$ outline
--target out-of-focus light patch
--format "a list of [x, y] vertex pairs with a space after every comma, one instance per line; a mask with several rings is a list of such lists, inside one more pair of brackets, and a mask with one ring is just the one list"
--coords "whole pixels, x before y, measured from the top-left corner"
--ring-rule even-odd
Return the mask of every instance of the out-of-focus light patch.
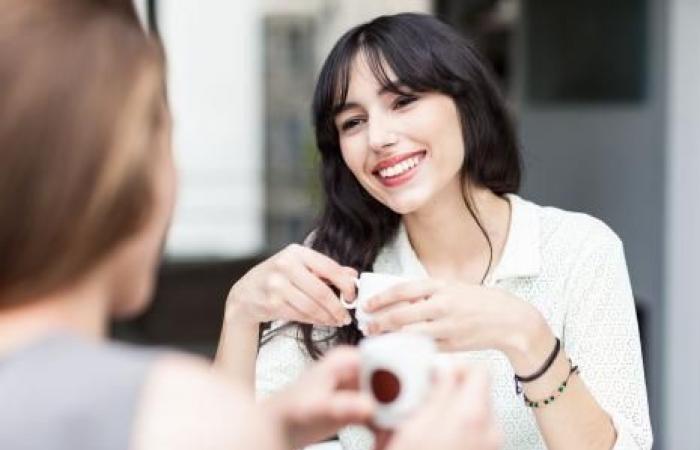
[[158, 2], [158, 26], [166, 48], [168, 63], [168, 89], [174, 122], [173, 141], [179, 172], [179, 196], [166, 250], [168, 256], [174, 258], [244, 257], [261, 251], [264, 239], [264, 184], [262, 139], [261, 20], [256, 2], [211, 1], [205, 2]]
[[147, 30], [148, 28], [147, 5], [147, 0], [133, 0], [134, 5], [140, 21], [143, 28]]

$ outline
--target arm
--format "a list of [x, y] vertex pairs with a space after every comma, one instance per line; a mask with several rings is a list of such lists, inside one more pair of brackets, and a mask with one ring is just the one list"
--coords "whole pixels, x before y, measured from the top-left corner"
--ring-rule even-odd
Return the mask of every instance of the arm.
[[[538, 371], [553, 349], [555, 338], [546, 321], [534, 307], [503, 290], [458, 284], [439, 283], [407, 286], [406, 290], [414, 290], [412, 294], [401, 296], [414, 298], [428, 297], [428, 300], [390, 309], [385, 307], [386, 302], [391, 302], [390, 294], [385, 297], [377, 296], [385, 310], [370, 328], [371, 333], [398, 328], [434, 336], [442, 351], [456, 351], [494, 349], [504, 352], [516, 374], [527, 376]], [[608, 415], [597, 403], [585, 385], [574, 375], [562, 395], [553, 403], [532, 409], [543, 437], [549, 449], [611, 449], [615, 439], [615, 431]], [[531, 400], [539, 400], [551, 396], [568, 376], [569, 366], [563, 350], [543, 375], [536, 380], [525, 384], [525, 393]]]
[[[563, 393], [555, 402], [533, 410], [541, 432], [550, 449], [608, 449], [614, 446], [619, 449], [645, 449], [650, 447], [651, 441], [638, 333], [632, 296], [621, 244], [615, 235], [606, 228], [586, 241], [585, 253], [577, 256], [581, 263], [573, 268], [565, 295], [569, 298], [562, 352], [542, 377], [525, 385], [525, 393], [531, 400], [540, 400], [553, 394], [567, 377], [569, 370], [566, 354], [581, 368], [581, 376], [574, 375]], [[498, 349], [507, 356], [515, 372], [523, 377], [538, 371], [551, 352], [555, 341], [554, 334], [538, 310], [526, 302], [501, 289], [429, 280], [399, 285], [369, 301], [368, 309], [376, 313], [369, 333], [401, 329], [432, 335], [444, 351]]]
[[292, 321], [322, 325], [338, 326], [350, 321], [350, 316], [327, 283], [334, 285], [348, 298], [355, 298], [354, 279], [357, 275], [354, 269], [341, 266], [328, 257], [308, 248], [293, 244], [253, 268], [234, 284], [227, 299], [225, 318], [214, 365], [230, 377], [242, 383], [252, 391], [255, 378], [255, 366], [258, 344], [258, 331], [261, 323], [272, 321]]
[[137, 450], [156, 450], [160, 449], [179, 450], [201, 449], [216, 450], [228, 450], [236, 448], [253, 448], [263, 450], [281, 450], [287, 448], [280, 425], [260, 407], [256, 405], [252, 395], [244, 389], [229, 382], [207, 368], [205, 363], [186, 357], [173, 355], [164, 358], [155, 364], [145, 384], [134, 422], [130, 448]]
[[[569, 377], [570, 367], [564, 347], [562, 348], [552, 365], [541, 377], [524, 385], [523, 393], [530, 399], [538, 402], [538, 406], [532, 409], [542, 436], [549, 449], [611, 449], [616, 439], [615, 429], [608, 414], [598, 403], [586, 385], [576, 373]], [[520, 344], [515, 343], [505, 351], [516, 374], [529, 375], [539, 370], [554, 346], [555, 337], [543, 319], [531, 330], [520, 334]], [[589, 366], [575, 359], [572, 363], [580, 366], [582, 371], [587, 371]], [[568, 377], [568, 381], [564, 392], [558, 393], [558, 389]], [[557, 400], [548, 404], [543, 402], [554, 395]]]
[[254, 320], [247, 320], [246, 315], [237, 310], [238, 306], [233, 300], [231, 305], [227, 305], [220, 337], [214, 363], [214, 367], [229, 375], [231, 378], [239, 380], [244, 385], [251, 389], [254, 385], [255, 379], [255, 363], [257, 355], [260, 323]]
[[567, 353], [582, 368], [581, 379], [611, 418], [617, 433], [615, 449], [651, 449], [652, 438], [639, 334], [634, 302], [622, 244], [618, 238], [610, 232], [611, 236], [593, 252], [582, 260], [582, 264], [579, 268], [579, 286], [570, 286], [577, 296], [571, 300], [565, 323], [564, 334]]

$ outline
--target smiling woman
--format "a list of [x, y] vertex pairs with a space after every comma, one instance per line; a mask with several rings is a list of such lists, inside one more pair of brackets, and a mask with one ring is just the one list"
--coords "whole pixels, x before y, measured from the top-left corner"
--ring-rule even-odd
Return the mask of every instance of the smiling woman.
[[[368, 300], [364, 311], [372, 314], [369, 335], [401, 330], [427, 334], [454, 360], [486, 363], [493, 376], [494, 407], [505, 433], [506, 449], [647, 449], [652, 444], [638, 331], [622, 242], [605, 224], [589, 216], [536, 205], [517, 196], [521, 175], [517, 136], [495, 82], [470, 43], [432, 16], [410, 14], [381, 17], [351, 29], [335, 44], [319, 75], [312, 107], [317, 141], [322, 160], [322, 182], [326, 197], [321, 217], [306, 247], [292, 246], [249, 272], [231, 288], [224, 331], [237, 339], [223, 339], [218, 360], [252, 380], [254, 366], [258, 393], [267, 394], [292, 381], [306, 364], [335, 343], [356, 344], [362, 337], [355, 317], [348, 318], [332, 288], [348, 299], [354, 298], [353, 278], [365, 270], [397, 275], [410, 279]], [[354, 428], [340, 433], [344, 449], [370, 449], [368, 436]], [[257, 357], [253, 331], [264, 320], [276, 321]]]
[[[428, 16], [406, 15], [381, 18], [352, 30], [340, 39], [327, 59], [319, 77], [313, 104], [317, 141], [323, 160], [323, 181], [327, 196], [322, 218], [315, 232], [314, 248], [359, 270], [370, 270], [381, 248], [396, 233], [402, 215], [415, 211], [435, 194], [447, 194], [458, 201], [457, 211], [468, 214], [485, 248], [480, 263], [473, 275], [477, 283], [484, 280], [495, 256], [492, 240], [475, 209], [474, 189], [462, 189], [462, 185], [482, 187], [497, 195], [517, 192], [521, 176], [521, 164], [514, 128], [501, 96], [482, 61], [470, 45], [454, 45], [462, 41], [453, 30]], [[350, 342], [360, 338], [350, 329], [343, 331]], [[423, 26], [429, 27], [430, 33], [420, 31]], [[377, 171], [386, 169], [385, 176]]]

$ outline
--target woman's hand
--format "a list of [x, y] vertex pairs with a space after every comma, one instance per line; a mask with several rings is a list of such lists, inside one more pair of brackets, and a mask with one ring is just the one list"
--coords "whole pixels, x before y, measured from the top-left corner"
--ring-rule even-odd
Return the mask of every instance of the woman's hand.
[[417, 332], [434, 337], [441, 350], [452, 351], [495, 349], [504, 352], [516, 369], [525, 374], [545, 358], [555, 339], [540, 312], [524, 301], [501, 289], [458, 282], [445, 282], [429, 279], [400, 284], [369, 300], [365, 310], [373, 315], [369, 330], [370, 334], [399, 330]]
[[375, 430], [376, 450], [417, 450], [429, 448], [448, 450], [494, 450], [500, 448], [502, 441], [502, 436], [492, 413], [488, 374], [483, 370], [474, 368], [470, 370], [463, 367], [457, 367], [438, 374], [432, 391], [425, 403], [393, 433], [381, 430]]
[[354, 281], [358, 273], [352, 268], [342, 266], [323, 254], [297, 244], [292, 244], [253, 268], [234, 284], [229, 293], [226, 312], [227, 318], [234, 316], [238, 322], [243, 321], [256, 325], [263, 322], [277, 320], [295, 321], [320, 325], [341, 326], [350, 322], [350, 317], [331, 288], [328, 283], [338, 288], [347, 299], [354, 299], [356, 294]]
[[320, 441], [333, 435], [342, 427], [351, 424], [368, 423], [374, 413], [376, 405], [369, 395], [359, 391], [360, 359], [356, 348], [340, 347], [332, 350], [324, 358], [305, 373], [295, 384], [263, 401], [263, 406], [280, 424], [285, 438], [290, 448], [299, 448]]

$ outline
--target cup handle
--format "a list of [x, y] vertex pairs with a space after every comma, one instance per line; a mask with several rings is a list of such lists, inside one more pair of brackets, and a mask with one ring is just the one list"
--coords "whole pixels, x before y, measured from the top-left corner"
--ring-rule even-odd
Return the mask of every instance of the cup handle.
[[[339, 299], [342, 306], [346, 309], [353, 309], [357, 307], [357, 296], [354, 301], [350, 302], [346, 301], [343, 296], [342, 291], [339, 296]], [[356, 287], [359, 287], [359, 279], [354, 279], [354, 284], [355, 282]]]

